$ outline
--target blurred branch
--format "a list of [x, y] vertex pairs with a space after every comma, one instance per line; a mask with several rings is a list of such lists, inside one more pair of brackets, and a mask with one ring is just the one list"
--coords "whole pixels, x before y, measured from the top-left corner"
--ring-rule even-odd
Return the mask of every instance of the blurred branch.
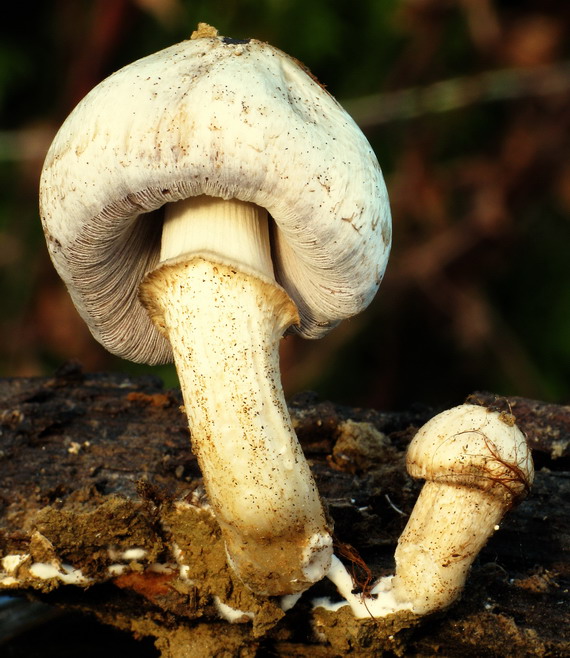
[[55, 134], [55, 129], [47, 125], [35, 125], [23, 127], [15, 130], [8, 130], [0, 131], [0, 162], [19, 162], [42, 161]]
[[442, 113], [481, 103], [553, 95], [567, 92], [570, 88], [570, 61], [563, 61], [556, 64], [531, 68], [516, 68], [497, 70], [474, 75], [457, 77], [427, 85], [408, 88], [392, 92], [374, 94], [342, 102], [343, 105], [361, 127], [369, 127], [400, 120], [407, 120], [430, 114]]

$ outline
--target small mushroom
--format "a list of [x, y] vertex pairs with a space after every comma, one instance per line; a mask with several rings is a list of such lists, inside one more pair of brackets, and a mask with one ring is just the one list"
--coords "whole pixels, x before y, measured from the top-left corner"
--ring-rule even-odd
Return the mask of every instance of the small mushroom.
[[528, 493], [534, 473], [531, 455], [524, 436], [517, 426], [511, 414], [492, 411], [480, 406], [465, 404], [446, 411], [433, 418], [419, 430], [410, 444], [407, 455], [407, 467], [411, 477], [424, 479], [425, 483], [396, 549], [396, 572], [391, 582], [391, 594], [400, 608], [407, 603], [416, 614], [425, 614], [449, 606], [461, 594], [471, 565], [508, 510], [517, 504]]
[[285, 594], [304, 590], [328, 571], [332, 553], [331, 527], [289, 417], [280, 382], [277, 345], [285, 330], [316, 339], [369, 304], [380, 284], [387, 261], [391, 235], [389, 206], [380, 167], [366, 138], [342, 108], [295, 59], [260, 41], [223, 38], [203, 23], [190, 39], [133, 63], [104, 80], [81, 101], [57, 133], [45, 161], [40, 184], [40, 210], [51, 259], [94, 336], [113, 353], [134, 361], [155, 364], [175, 359], [192, 438], [212, 507], [221, 527], [231, 565], [250, 589], [262, 594]]

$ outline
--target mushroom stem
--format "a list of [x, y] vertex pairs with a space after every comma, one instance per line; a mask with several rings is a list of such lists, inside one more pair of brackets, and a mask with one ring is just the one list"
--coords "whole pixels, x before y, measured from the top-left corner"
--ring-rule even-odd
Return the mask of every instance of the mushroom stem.
[[508, 507], [499, 504], [492, 494], [451, 484], [426, 482], [423, 487], [404, 531], [400, 537], [395, 554], [396, 574], [392, 580], [393, 596], [398, 601], [412, 602], [414, 613], [423, 614], [449, 606], [459, 595], [465, 583], [470, 567], [482, 548], [498, 526]]
[[[278, 360], [278, 343], [285, 329], [298, 321], [297, 309], [284, 290], [269, 278], [269, 242], [264, 247], [264, 227], [249, 233], [246, 229], [228, 238], [228, 232], [260, 222], [247, 203], [242, 222], [240, 208], [229, 202], [229, 212], [220, 212], [213, 228], [210, 216], [206, 236], [200, 229], [201, 218], [196, 219], [196, 248], [192, 254], [185, 237], [180, 252], [148, 276], [141, 286], [141, 297], [156, 325], [169, 336], [181, 385], [192, 438], [192, 446], [201, 467], [208, 496], [223, 534], [230, 563], [247, 586], [259, 593], [273, 595], [300, 592], [324, 576], [330, 564], [332, 540], [316, 486], [293, 429], [282, 390]], [[221, 255], [215, 235], [225, 236], [230, 255]], [[232, 254], [233, 246], [247, 243], [248, 247]], [[163, 246], [163, 253], [172, 257], [172, 248]], [[187, 222], [193, 223], [192, 209], [186, 215]], [[214, 199], [214, 205], [225, 204]]]

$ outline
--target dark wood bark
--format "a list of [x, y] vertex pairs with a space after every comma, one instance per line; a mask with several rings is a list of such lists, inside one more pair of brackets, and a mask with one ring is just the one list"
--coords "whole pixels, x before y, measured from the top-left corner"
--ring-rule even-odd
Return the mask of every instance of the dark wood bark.
[[[199, 470], [189, 447], [189, 437], [179, 391], [165, 391], [158, 380], [107, 374], [87, 375], [70, 365], [51, 378], [0, 380], [0, 559], [11, 555], [0, 572], [0, 592], [27, 596], [69, 610], [85, 611], [138, 637], [153, 637], [162, 656], [308, 656], [367, 655], [522, 656], [570, 656], [569, 620], [570, 616], [570, 408], [517, 398], [499, 399], [484, 393], [473, 394], [472, 400], [511, 409], [533, 450], [537, 474], [530, 497], [508, 515], [475, 563], [461, 600], [447, 611], [421, 620], [405, 614], [394, 620], [355, 620], [347, 609], [335, 614], [311, 606], [312, 598], [335, 594], [329, 582], [318, 583], [286, 614], [276, 600], [253, 597], [228, 572], [217, 527], [203, 504]], [[404, 452], [416, 429], [437, 411], [421, 407], [399, 413], [343, 408], [305, 393], [290, 404], [295, 426], [334, 522], [337, 541], [353, 545], [376, 576], [392, 572], [394, 548], [421, 485], [405, 475]], [[231, 624], [220, 618], [219, 601], [237, 609], [256, 613]], [[177, 554], [190, 566], [181, 577]]]

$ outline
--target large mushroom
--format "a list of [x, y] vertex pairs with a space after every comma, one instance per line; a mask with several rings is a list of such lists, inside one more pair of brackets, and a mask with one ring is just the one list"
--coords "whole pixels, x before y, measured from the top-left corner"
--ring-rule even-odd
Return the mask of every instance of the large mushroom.
[[83, 99], [63, 124], [48, 153], [41, 176], [40, 207], [50, 257], [92, 333], [108, 350], [127, 359], [154, 364], [175, 360], [190, 426], [193, 449], [198, 458], [209, 499], [223, 534], [230, 563], [247, 586], [259, 593], [274, 595], [302, 591], [327, 573], [332, 555], [331, 527], [291, 423], [279, 379], [278, 342], [288, 328], [308, 338], [319, 338], [341, 321], [363, 310], [374, 297], [383, 275], [390, 247], [391, 225], [386, 189], [376, 157], [361, 131], [341, 107], [296, 60], [260, 41], [223, 38], [203, 23], [190, 39], [135, 62], [104, 80]]

